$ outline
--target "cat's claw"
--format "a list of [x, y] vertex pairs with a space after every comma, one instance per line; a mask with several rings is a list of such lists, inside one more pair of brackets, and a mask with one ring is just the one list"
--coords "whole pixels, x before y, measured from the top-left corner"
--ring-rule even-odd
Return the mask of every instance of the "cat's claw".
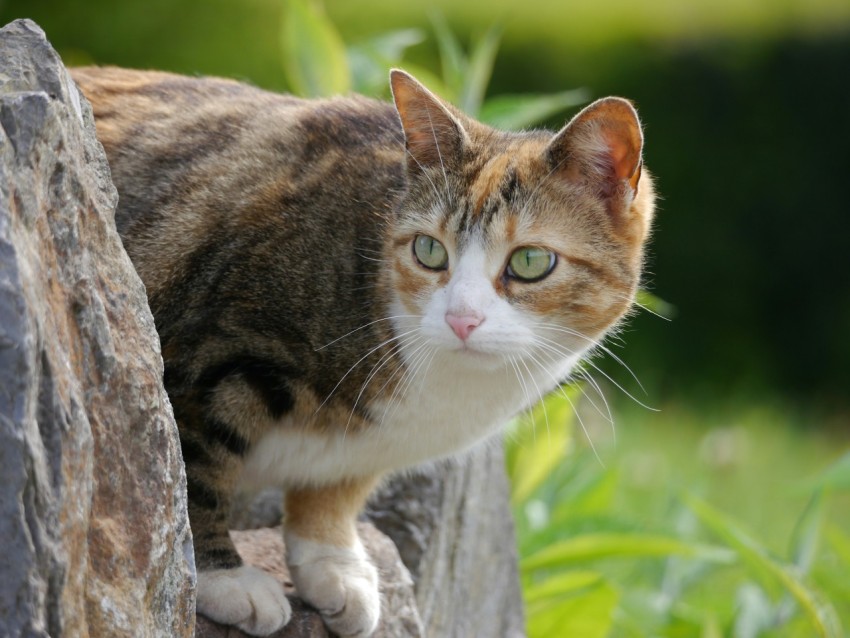
[[270, 575], [256, 568], [249, 566], [243, 566], [238, 568], [207, 571], [198, 573], [197, 604], [197, 612], [217, 622], [234, 626], [251, 635], [258, 636], [267, 636], [286, 625], [291, 616], [291, 607], [285, 596], [282, 585]]
[[376, 630], [380, 615], [380, 600], [377, 570], [368, 560], [362, 547], [344, 548], [309, 542], [287, 534], [287, 551], [289, 558], [290, 573], [299, 596], [318, 609], [329, 629], [344, 638], [367, 638]]

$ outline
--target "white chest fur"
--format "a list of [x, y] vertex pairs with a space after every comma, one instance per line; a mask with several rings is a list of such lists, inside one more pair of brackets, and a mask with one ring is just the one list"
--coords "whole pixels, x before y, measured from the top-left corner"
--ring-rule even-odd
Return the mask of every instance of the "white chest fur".
[[331, 482], [354, 476], [368, 476], [409, 467], [426, 461], [459, 454], [494, 433], [515, 414], [552, 388], [568, 366], [564, 361], [560, 370], [545, 370], [519, 367], [524, 380], [518, 380], [517, 373], [509, 363], [484, 371], [463, 361], [464, 353], [438, 352], [429, 366], [423, 366], [403, 390], [372, 406], [378, 426], [356, 433], [340, 431], [330, 434], [321, 434], [305, 431], [296, 424], [284, 424], [266, 434], [253, 448], [247, 460], [242, 481], [250, 485], [277, 484], [285, 485], [294, 481]]

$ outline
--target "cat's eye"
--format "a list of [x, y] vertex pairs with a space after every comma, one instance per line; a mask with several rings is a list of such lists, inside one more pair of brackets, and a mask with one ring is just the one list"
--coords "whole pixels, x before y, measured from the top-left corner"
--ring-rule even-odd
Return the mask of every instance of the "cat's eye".
[[507, 268], [507, 275], [527, 282], [540, 280], [549, 274], [555, 266], [556, 258], [554, 253], [541, 247], [528, 246], [519, 248], [512, 253]]
[[425, 235], [417, 235], [414, 240], [413, 248], [415, 256], [420, 263], [427, 268], [435, 270], [441, 270], [446, 268], [448, 263], [448, 254], [443, 244], [433, 237]]

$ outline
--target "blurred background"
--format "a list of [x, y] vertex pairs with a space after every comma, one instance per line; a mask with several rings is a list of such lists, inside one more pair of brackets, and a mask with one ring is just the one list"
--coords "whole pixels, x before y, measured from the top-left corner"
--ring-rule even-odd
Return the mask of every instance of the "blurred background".
[[[645, 532], [721, 542], [742, 557], [733, 532], [745, 530], [778, 566], [786, 568], [834, 612], [834, 621], [850, 632], [850, 499], [850, 333], [850, 212], [845, 181], [850, 173], [850, 7], [848, 0], [580, 0], [364, 1], [329, 0], [305, 5], [345, 45], [370, 44], [376, 36], [412, 29], [395, 41], [401, 61], [435, 89], [452, 92], [446, 68], [449, 35], [472, 60], [482, 48], [492, 47], [492, 76], [483, 95], [550, 94], [581, 88], [585, 100], [616, 93], [635, 101], [646, 127], [645, 158], [662, 194], [644, 287], [663, 302], [648, 300], [657, 313], [639, 311], [611, 347], [636, 374], [642, 387], [611, 357], [600, 358], [595, 375], [617, 418], [616, 436], [589, 399], [576, 398], [583, 421], [564, 416], [570, 434], [548, 476], [516, 496], [517, 518], [525, 557], [581, 532], [580, 514], [604, 518], [612, 533]], [[27, 16], [40, 24], [67, 64], [97, 63], [229, 76], [275, 90], [303, 91], [292, 71], [293, 7], [285, 0], [0, 0], [0, 22]], [[618, 595], [603, 631], [571, 635], [784, 636], [839, 635], [787, 585], [770, 585], [770, 567], [726, 569], [713, 582], [689, 575], [670, 556], [648, 568], [594, 566]], [[564, 621], [536, 621], [531, 597], [530, 630], [533, 635], [566, 635]], [[546, 117], [545, 125], [560, 127], [576, 107]], [[536, 567], [523, 576], [529, 588], [542, 581]], [[587, 483], [597, 490], [576, 495], [568, 487]], [[508, 450], [513, 475], [523, 470], [516, 454]], [[711, 594], [695, 581], [729, 588]], [[386, 97], [380, 77], [368, 90]], [[570, 472], [562, 469], [563, 456], [573, 456]], [[584, 392], [601, 403], [593, 388]]]

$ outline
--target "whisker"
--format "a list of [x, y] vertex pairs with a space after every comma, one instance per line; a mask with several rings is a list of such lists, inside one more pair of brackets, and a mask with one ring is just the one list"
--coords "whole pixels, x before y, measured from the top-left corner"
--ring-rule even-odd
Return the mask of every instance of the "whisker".
[[624, 367], [645, 394], [648, 394], [646, 390], [635, 373], [619, 356], [604, 345], [603, 343], [596, 341], [576, 330], [554, 324], [538, 324], [538, 328], [560, 331], [565, 333], [582, 339], [591, 344], [593, 348], [598, 349], [607, 354], [619, 364]]
[[629, 301], [641, 309], [663, 320], [670, 322], [673, 320], [653, 310], [647, 306], [639, 302], [637, 298], [634, 298], [615, 292], [616, 296], [624, 300]]
[[536, 382], [533, 374], [523, 359], [519, 360], [528, 373], [532, 383], [535, 387], [539, 398], [537, 402], [542, 402], [544, 414], [544, 419], [546, 424], [547, 436], [551, 444], [551, 434], [547, 410], [544, 399], [544, 396]]
[[332, 345], [356, 332], [380, 322], [403, 318], [418, 318], [418, 315], [396, 315], [392, 316], [386, 317], [372, 321], [360, 326], [329, 342], [324, 345], [319, 347], [314, 350], [316, 352], [320, 351]]
[[[370, 382], [377, 374], [393, 357], [401, 348], [416, 342], [423, 337], [412, 337], [412, 338], [398, 342], [386, 353], [375, 364], [362, 385], [358, 394], [354, 402], [347, 421], [345, 429], [344, 436], [347, 431], [357, 406], [366, 388]], [[380, 393], [389, 381], [389, 380], [377, 391]]]
[[[600, 416], [614, 427], [614, 420], [613, 415], [606, 399], [595, 379], [583, 370], [579, 370], [576, 374], [590, 383], [602, 400], [605, 410], [603, 411], [587, 392], [579, 385], [579, 390]], [[539, 341], [535, 341], [535, 345], [542, 350], [540, 354], [546, 356], [550, 362], [556, 362], [563, 358], [563, 354], [547, 344]], [[547, 369], [546, 371], [563, 394], [564, 391], [561, 382], [557, 379]], [[533, 354], [531, 354], [532, 359], [536, 360]]]
[[409, 362], [401, 378], [395, 388], [392, 394], [379, 424], [379, 428], [382, 428], [386, 419], [395, 415], [409, 387], [425, 360], [429, 354], [428, 348], [429, 344], [427, 340], [411, 353]]
[[420, 330], [418, 327], [387, 339], [371, 349], [349, 368], [347, 372], [341, 377], [329, 394], [319, 406], [314, 413], [314, 416], [324, 406], [344, 380], [351, 372], [356, 367], [369, 356], [376, 351], [387, 344], [400, 339], [408, 335], [416, 332]]
[[[628, 397], [642, 407], [651, 411], [658, 412], [661, 410], [647, 405], [635, 397], [603, 370], [596, 365], [589, 359], [583, 359], [582, 363], [589, 365], [602, 375]], [[538, 336], [537, 338], [547, 342], [559, 349], [566, 348], [560, 344], [544, 337]]]

